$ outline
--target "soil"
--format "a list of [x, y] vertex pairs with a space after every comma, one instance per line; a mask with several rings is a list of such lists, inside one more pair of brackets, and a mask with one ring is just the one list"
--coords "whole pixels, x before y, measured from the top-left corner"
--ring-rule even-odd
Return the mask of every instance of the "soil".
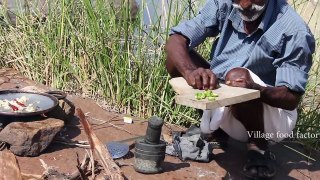
[[[240, 143], [229, 139], [229, 145], [225, 150], [219, 149], [214, 149], [214, 158], [210, 163], [186, 162], [182, 162], [177, 158], [166, 155], [165, 161], [163, 165], [164, 172], [160, 174], [147, 175], [138, 173], [134, 170], [132, 165], [134, 161], [133, 150], [130, 150], [129, 154], [124, 158], [115, 161], [121, 164], [127, 164], [121, 168], [128, 179], [182, 179], [220, 179], [224, 178], [243, 179], [241, 169], [245, 162], [245, 144]], [[116, 141], [144, 135], [146, 131], [147, 123], [139, 118], [133, 118], [134, 124], [123, 124], [123, 115], [109, 112], [102, 109], [92, 100], [69, 95], [68, 98], [75, 103], [76, 107], [80, 107], [85, 113], [90, 113], [90, 117], [107, 121], [113, 119], [112, 123], [132, 133], [131, 134], [108, 125], [104, 125], [94, 126], [94, 130], [98, 137], [103, 142]], [[77, 158], [78, 153], [80, 161], [85, 153], [85, 149], [53, 143], [49, 147], [43, 154], [37, 157], [17, 157], [22, 173], [40, 174], [45, 170], [41, 167], [40, 158], [48, 165], [58, 167], [59, 172], [70, 173], [76, 170]], [[280, 145], [275, 145], [272, 148], [278, 158], [277, 161], [277, 179], [290, 179], [290, 177], [296, 179], [317, 179], [316, 177], [320, 175], [320, 165], [319, 163], [320, 157], [319, 153], [310, 155], [318, 161], [313, 163], [302, 156]], [[77, 119], [68, 123], [64, 131], [59, 134], [74, 140], [87, 140], [83, 130]], [[292, 147], [303, 152], [303, 148], [297, 144], [287, 143]], [[163, 133], [167, 133], [170, 131], [169, 126], [163, 126]], [[170, 127], [177, 131], [182, 130], [175, 127]], [[92, 124], [101, 122], [90, 121]], [[126, 142], [131, 145], [134, 142]]]

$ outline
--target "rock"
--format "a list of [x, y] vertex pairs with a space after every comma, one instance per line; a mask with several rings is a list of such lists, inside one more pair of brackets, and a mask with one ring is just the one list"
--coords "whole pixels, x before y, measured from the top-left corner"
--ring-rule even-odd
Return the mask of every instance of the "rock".
[[2, 76], [0, 76], [0, 85], [4, 83], [5, 83], [9, 82], [10, 79], [6, 77]]
[[7, 125], [0, 133], [0, 141], [4, 141], [10, 145], [10, 151], [16, 155], [23, 156], [36, 156], [46, 149], [52, 141], [55, 135], [61, 130], [64, 125], [64, 121], [58, 119], [52, 118], [46, 118], [48, 119], [38, 121], [24, 122], [13, 122]]
[[75, 107], [73, 103], [67, 99], [66, 98], [62, 100], [59, 100], [59, 106], [58, 106], [54, 109], [46, 114], [48, 117], [52, 117], [55, 118], [62, 120], [66, 122], [71, 120], [74, 116], [75, 111]]
[[30, 92], [36, 92], [43, 93], [47, 91], [47, 89], [44, 89], [37, 86], [27, 86], [22, 88], [19, 90]]

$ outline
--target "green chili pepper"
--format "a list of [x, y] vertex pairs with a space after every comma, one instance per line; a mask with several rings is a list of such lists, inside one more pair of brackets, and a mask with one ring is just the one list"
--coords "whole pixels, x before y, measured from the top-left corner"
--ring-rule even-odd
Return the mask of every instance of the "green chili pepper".
[[202, 92], [197, 92], [195, 95], [195, 99], [200, 100], [207, 98], [208, 100], [212, 101], [216, 100], [216, 97], [218, 97], [218, 94], [214, 93], [210, 90], [205, 90], [205, 91], [201, 93]]

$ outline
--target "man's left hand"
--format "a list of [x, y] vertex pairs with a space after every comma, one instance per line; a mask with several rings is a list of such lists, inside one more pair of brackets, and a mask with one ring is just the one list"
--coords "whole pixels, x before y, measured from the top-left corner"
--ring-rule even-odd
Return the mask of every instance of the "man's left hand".
[[232, 86], [235, 87], [239, 87], [251, 89], [257, 89], [257, 88], [259, 85], [254, 82], [251, 78], [249, 80], [242, 78], [238, 78], [234, 80], [230, 80], [226, 81], [226, 85]]

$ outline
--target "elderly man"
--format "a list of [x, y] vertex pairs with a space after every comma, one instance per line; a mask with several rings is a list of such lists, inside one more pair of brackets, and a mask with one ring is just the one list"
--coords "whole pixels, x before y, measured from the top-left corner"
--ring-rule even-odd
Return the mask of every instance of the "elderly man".
[[[267, 138], [277, 141], [282, 140], [283, 136], [278, 137], [279, 134], [291, 133], [295, 126], [297, 115], [296, 108], [304, 92], [308, 77], [308, 73], [312, 64], [312, 57], [315, 47], [315, 40], [308, 27], [298, 14], [288, 5], [286, 0], [209, 0], [197, 16], [190, 20], [181, 23], [171, 30], [171, 35], [166, 45], [167, 61], [166, 66], [167, 70], [172, 77], [183, 76], [191, 87], [199, 89], [217, 89], [218, 80], [224, 80], [228, 85], [259, 90], [262, 98], [226, 107], [219, 108], [212, 110], [206, 110], [202, 116], [200, 128], [205, 133], [212, 133], [220, 127], [231, 137], [238, 140], [247, 142], [248, 151], [247, 155], [248, 161], [243, 170], [247, 176], [255, 178], [270, 178], [275, 174], [275, 170], [270, 161], [274, 158], [268, 150]], [[209, 63], [192, 49], [203, 42], [208, 37], [218, 37], [213, 44]], [[261, 137], [261, 133], [269, 137]]]

